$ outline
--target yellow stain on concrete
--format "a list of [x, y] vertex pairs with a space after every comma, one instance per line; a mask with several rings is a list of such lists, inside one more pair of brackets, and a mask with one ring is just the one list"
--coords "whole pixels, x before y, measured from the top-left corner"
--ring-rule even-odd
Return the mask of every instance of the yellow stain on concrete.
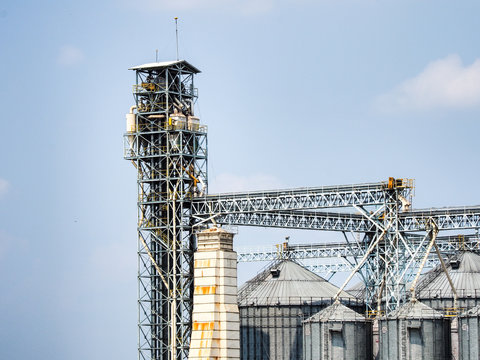
[[200, 322], [197, 321], [193, 322], [193, 330], [200, 330], [204, 331], [205, 330], [213, 330], [214, 328], [215, 323], [214, 321], [208, 322]]
[[211, 295], [216, 294], [216, 286], [195, 286], [194, 293], [194, 294], [201, 295], [199, 294], [207, 295]]
[[194, 265], [196, 269], [203, 268], [209, 268], [214, 267], [216, 266], [216, 262], [215, 259], [197, 259], [199, 260], [195, 260]]

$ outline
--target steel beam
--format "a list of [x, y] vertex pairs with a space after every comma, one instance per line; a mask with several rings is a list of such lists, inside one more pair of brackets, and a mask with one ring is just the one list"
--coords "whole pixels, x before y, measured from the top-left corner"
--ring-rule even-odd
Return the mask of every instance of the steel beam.
[[215, 221], [221, 224], [243, 226], [275, 227], [282, 228], [299, 229], [339, 231], [367, 232], [373, 230], [373, 225], [366, 219], [360, 215], [354, 214], [325, 212], [303, 211], [269, 211], [271, 212], [243, 213], [233, 213], [221, 214], [215, 217]]
[[[345, 257], [359, 257], [363, 255], [364, 249], [361, 244], [340, 242], [334, 243], [293, 244], [287, 244], [284, 248], [282, 243], [274, 247], [252, 248], [241, 248], [237, 250], [238, 262], [272, 261], [282, 257], [286, 257], [297, 260]], [[470, 234], [468, 235], [462, 235], [437, 237], [436, 242], [442, 254], [446, 256], [451, 255], [461, 250], [480, 252], [480, 240], [477, 234]], [[420, 238], [411, 236], [416, 247], [420, 245]]]
[[430, 219], [434, 220], [439, 230], [477, 229], [480, 228], [480, 206], [472, 206], [468, 207], [463, 207], [420, 209], [399, 214], [400, 220], [399, 222], [400, 226], [399, 231], [425, 231], [426, 220]]
[[[374, 228], [374, 225], [366, 220], [366, 218], [358, 214], [312, 211], [284, 211], [250, 212], [246, 212], [221, 213], [214, 217], [217, 223], [224, 224], [242, 226], [277, 227], [282, 228], [315, 230], [338, 231], [371, 232]], [[469, 207], [467, 208], [453, 208], [421, 210], [416, 210], [399, 214], [398, 224], [400, 232], [421, 232], [425, 231], [425, 223], [427, 219], [431, 218], [437, 223], [439, 230], [457, 230], [480, 229], [480, 207]], [[199, 218], [198, 212], [196, 217]]]
[[352, 185], [332, 186], [265, 191], [260, 191], [241, 193], [231, 193], [208, 195], [193, 200], [193, 209], [195, 214], [215, 214], [252, 213], [270, 211], [298, 210], [349, 207], [356, 205], [366, 206], [383, 204], [385, 200], [385, 190], [386, 184], [383, 182]]
[[[323, 263], [311, 265], [304, 265], [307, 269], [317, 274], [325, 276], [326, 275], [335, 273], [340, 272], [349, 272], [353, 271], [354, 267], [353, 265], [346, 262], [340, 262], [338, 263]], [[436, 267], [440, 263], [437, 257], [433, 257], [428, 258], [425, 264], [425, 268], [431, 269]]]

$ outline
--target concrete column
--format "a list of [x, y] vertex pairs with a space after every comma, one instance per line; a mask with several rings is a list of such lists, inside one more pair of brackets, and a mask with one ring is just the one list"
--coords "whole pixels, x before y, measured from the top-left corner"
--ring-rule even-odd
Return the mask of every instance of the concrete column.
[[373, 357], [374, 359], [378, 359], [379, 345], [379, 326], [377, 318], [375, 318], [373, 324], [373, 329], [372, 333], [373, 337]]
[[456, 360], [460, 359], [459, 354], [459, 346], [458, 325], [458, 317], [455, 317], [452, 321], [451, 328], [451, 332], [452, 352], [452, 359]]
[[240, 359], [240, 344], [239, 313], [237, 301], [237, 256], [233, 249], [233, 234], [216, 227], [197, 233], [198, 249], [194, 256], [195, 261], [194, 270], [194, 288], [192, 323], [192, 334], [189, 355], [189, 360], [235, 360]]

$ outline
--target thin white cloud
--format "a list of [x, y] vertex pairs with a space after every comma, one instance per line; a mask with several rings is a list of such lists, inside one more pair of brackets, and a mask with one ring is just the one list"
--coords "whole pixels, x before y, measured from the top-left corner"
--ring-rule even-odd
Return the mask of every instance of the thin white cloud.
[[276, 189], [284, 187], [279, 179], [270, 175], [262, 174], [246, 175], [246, 176], [224, 173], [216, 177], [209, 185], [209, 193], [215, 193], [236, 192], [260, 190]]
[[1, 198], [8, 192], [10, 185], [8, 181], [2, 178], [0, 178], [0, 198]]
[[461, 109], [473, 107], [480, 105], [480, 59], [476, 59], [471, 65], [463, 65], [461, 58], [457, 55], [450, 55], [446, 57], [429, 63], [423, 71], [415, 77], [406, 80], [387, 93], [380, 96], [376, 99], [375, 104], [376, 108], [382, 111], [389, 112], [394, 112], [400, 110], [426, 110], [442, 108], [454, 108]]
[[150, 7], [156, 9], [165, 9], [182, 11], [189, 10], [210, 10], [214, 9], [221, 10], [230, 10], [236, 12], [240, 12], [247, 15], [251, 15], [268, 12], [268, 11], [272, 10], [277, 0], [174, 0], [176, 1], [168, 0], [149, 0]]
[[57, 61], [59, 65], [66, 66], [71, 66], [76, 65], [82, 62], [85, 58], [83, 51], [77, 47], [70, 45], [66, 45], [61, 47], [58, 54]]

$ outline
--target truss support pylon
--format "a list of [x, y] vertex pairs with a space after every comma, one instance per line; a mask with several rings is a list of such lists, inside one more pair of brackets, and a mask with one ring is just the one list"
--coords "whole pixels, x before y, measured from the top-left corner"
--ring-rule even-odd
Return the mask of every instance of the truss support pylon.
[[[414, 258], [414, 249], [415, 245], [412, 240], [400, 231], [400, 213], [408, 208], [410, 202], [405, 199], [410, 196], [413, 186], [413, 181], [406, 179], [396, 179], [390, 178], [385, 189], [385, 204], [372, 214], [360, 209], [364, 216], [368, 217], [375, 225], [375, 232], [364, 235], [372, 241], [378, 240], [376, 246], [376, 250], [368, 257], [364, 272], [366, 280], [366, 304], [368, 313], [374, 313], [380, 309], [387, 314], [394, 310], [405, 300], [406, 292], [406, 283], [412, 271], [409, 267], [409, 259]], [[371, 242], [366, 240], [366, 244]]]

